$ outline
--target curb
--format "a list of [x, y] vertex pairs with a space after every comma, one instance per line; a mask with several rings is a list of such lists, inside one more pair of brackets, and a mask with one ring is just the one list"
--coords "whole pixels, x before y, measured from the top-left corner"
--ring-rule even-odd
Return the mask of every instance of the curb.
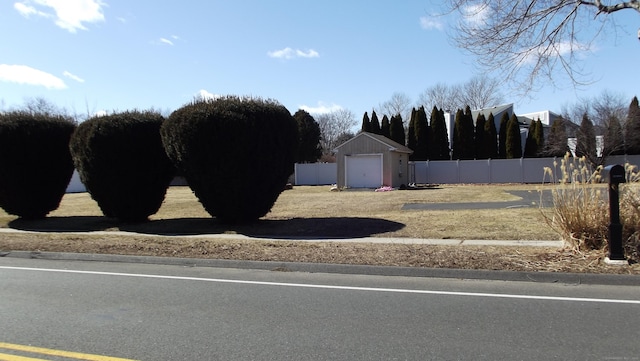
[[330, 273], [361, 275], [442, 278], [479, 280], [512, 281], [526, 282], [626, 286], [640, 286], [640, 276], [634, 275], [592, 274], [541, 272], [531, 272], [434, 268], [421, 268], [403, 267], [313, 263], [291, 262], [254, 261], [182, 258], [96, 254], [49, 252], [9, 251], [0, 253], [0, 257], [31, 259], [128, 263], [202, 267], [248, 269], [289, 272]]

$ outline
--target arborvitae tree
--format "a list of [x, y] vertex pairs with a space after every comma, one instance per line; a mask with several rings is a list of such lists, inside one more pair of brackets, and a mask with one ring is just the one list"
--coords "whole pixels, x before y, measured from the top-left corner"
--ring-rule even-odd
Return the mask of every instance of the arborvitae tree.
[[416, 147], [413, 154], [416, 161], [423, 161], [429, 159], [429, 153], [428, 155], [429, 147], [429, 140], [431, 133], [429, 128], [427, 116], [423, 106], [422, 106], [416, 111], [415, 124], [414, 123], [415, 130], [414, 130], [416, 141]]
[[362, 124], [361, 129], [362, 132], [371, 132], [371, 122], [367, 112], [365, 112], [363, 116]]
[[70, 148], [74, 163], [82, 181], [90, 195], [95, 200], [105, 216], [129, 222], [146, 221], [150, 215], [155, 214], [161, 206], [170, 183], [175, 174], [175, 169], [163, 146], [160, 130], [165, 118], [156, 111], [128, 111], [93, 117], [80, 124], [71, 139]]
[[495, 119], [493, 113], [490, 113], [484, 127], [484, 135], [485, 147], [487, 154], [487, 158], [492, 159], [498, 158], [498, 137], [497, 130], [495, 124]]
[[498, 158], [502, 159], [506, 159], [506, 148], [507, 128], [507, 124], [510, 118], [509, 114], [506, 111], [502, 116], [500, 122], [500, 126], [498, 140]]
[[522, 158], [522, 146], [520, 128], [519, 122], [516, 115], [512, 114], [508, 123], [507, 124], [506, 147], [506, 159], [517, 159]]
[[296, 163], [315, 163], [322, 155], [322, 151], [320, 143], [321, 134], [319, 125], [309, 113], [301, 109], [294, 114], [294, 119], [296, 120], [298, 127], [298, 146], [296, 154]]
[[470, 106], [466, 106], [464, 113], [463, 123], [463, 133], [461, 134], [463, 150], [462, 159], [467, 160], [473, 160], [475, 157], [476, 149], [475, 136], [475, 132], [473, 118]]
[[9, 112], [0, 112], [0, 205], [7, 213], [27, 219], [43, 218], [51, 211], [57, 209], [64, 195], [74, 170], [72, 159], [69, 150], [69, 140], [77, 125], [71, 118], [46, 112], [13, 111]]
[[580, 126], [576, 135], [576, 146], [575, 153], [577, 157], [585, 157], [591, 164], [596, 165], [597, 163], [597, 154], [595, 132], [594, 126], [586, 113], [584, 113], [582, 119]]
[[538, 148], [537, 143], [535, 137], [537, 126], [537, 122], [532, 120], [528, 130], [523, 157], [526, 158], [533, 158], [537, 157], [538, 152]]
[[415, 108], [412, 108], [410, 120], [408, 127], [407, 142], [407, 147], [414, 151], [415, 152], [410, 155], [410, 160], [415, 160], [416, 142], [415, 128], [416, 118], [416, 114], [417, 112]]
[[462, 129], [464, 120], [464, 113], [462, 109], [458, 109], [455, 115], [453, 135], [452, 154], [452, 159], [456, 160], [462, 158], [463, 150], [463, 141], [461, 135], [463, 133]]
[[370, 124], [371, 124], [371, 129], [370, 131], [375, 134], [381, 134], [381, 129], [380, 122], [375, 111], [376, 110], [372, 111], [372, 112]]
[[535, 121], [536, 125], [533, 137], [536, 143], [536, 145], [537, 151], [536, 156], [540, 156], [540, 152], [544, 149], [544, 130], [543, 125], [540, 119], [539, 118], [536, 122]]
[[640, 154], [640, 109], [638, 101], [638, 98], [634, 96], [629, 106], [627, 119], [625, 125], [625, 146], [627, 154]]
[[[441, 108], [438, 110], [435, 106], [432, 112], [431, 125], [433, 139], [432, 141], [434, 145], [433, 147], [434, 151], [430, 154], [430, 159], [435, 160], [449, 160], [451, 151], [449, 141], [444, 112]], [[436, 111], [436, 115], [434, 119], [434, 111]]]
[[402, 118], [400, 114], [391, 117], [390, 126], [390, 139], [400, 144], [405, 145], [405, 131]]
[[268, 213], [282, 191], [294, 169], [294, 159], [298, 136], [296, 121], [286, 108], [273, 100], [263, 100], [259, 98], [244, 98], [229, 96], [210, 100], [198, 101], [188, 104], [173, 112], [162, 127], [162, 138], [167, 155], [173, 160], [184, 175], [195, 194], [209, 214], [224, 222], [241, 222], [254, 221]]
[[488, 152], [486, 147], [485, 134], [484, 129], [486, 124], [486, 120], [483, 113], [479, 113], [476, 120], [475, 131], [475, 144], [476, 154], [475, 159], [488, 159]]
[[565, 121], [561, 116], [554, 121], [552, 125], [546, 140], [543, 152], [543, 155], [547, 157], [564, 157], [567, 152], [569, 152], [569, 149], [567, 141], [567, 135], [566, 130]]
[[384, 114], [382, 119], [381, 126], [381, 135], [382, 135], [390, 139], [390, 121], [386, 114]]
[[603, 156], [616, 155], [620, 155], [624, 154], [625, 150], [624, 143], [624, 138], [621, 125], [619, 119], [615, 115], [611, 115], [608, 120], [608, 126], [604, 135]]

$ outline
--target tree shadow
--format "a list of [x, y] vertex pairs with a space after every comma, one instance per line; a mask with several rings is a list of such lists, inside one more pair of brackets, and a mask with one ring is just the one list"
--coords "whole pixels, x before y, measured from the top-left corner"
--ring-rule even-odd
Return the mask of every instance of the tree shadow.
[[9, 227], [21, 230], [37, 232], [84, 232], [107, 231], [124, 231], [150, 235], [171, 236], [189, 236], [227, 234], [239, 234], [251, 237], [282, 239], [321, 239], [363, 238], [377, 234], [398, 231], [406, 226], [401, 223], [382, 219], [358, 217], [300, 218], [281, 220], [263, 219], [248, 223], [232, 224], [227, 224], [220, 222], [214, 218], [185, 218], [152, 220], [141, 223], [124, 223], [114, 219], [96, 216], [82, 217], [49, 217], [39, 220], [26, 220], [18, 219], [10, 222]]

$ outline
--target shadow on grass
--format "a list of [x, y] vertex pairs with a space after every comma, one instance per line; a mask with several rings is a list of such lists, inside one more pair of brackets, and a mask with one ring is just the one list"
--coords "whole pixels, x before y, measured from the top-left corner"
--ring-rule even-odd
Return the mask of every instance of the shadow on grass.
[[296, 218], [285, 220], [259, 220], [254, 222], [239, 224], [224, 224], [213, 218], [186, 218], [153, 220], [142, 223], [124, 223], [114, 219], [96, 216], [82, 216], [80, 217], [49, 217], [39, 220], [27, 220], [17, 219], [9, 222], [8, 226], [14, 229], [37, 232], [61, 232], [125, 231], [151, 235], [172, 236], [192, 236], [218, 234], [239, 234], [252, 237], [292, 239], [306, 239], [329, 238], [335, 239], [348, 238], [360, 238], [382, 233], [398, 231], [406, 226], [404, 224], [383, 219], [354, 217], [302, 218]]

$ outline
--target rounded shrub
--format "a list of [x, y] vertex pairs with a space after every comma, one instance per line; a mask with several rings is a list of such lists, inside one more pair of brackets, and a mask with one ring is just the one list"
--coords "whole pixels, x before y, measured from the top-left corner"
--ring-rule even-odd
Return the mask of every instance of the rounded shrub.
[[164, 119], [159, 113], [152, 111], [127, 111], [103, 116], [93, 117], [80, 124], [72, 137], [70, 147], [74, 163], [82, 181], [93, 199], [97, 202], [104, 215], [129, 222], [145, 221], [161, 207], [168, 187], [174, 175], [174, 167], [164, 151], [160, 135], [160, 129]]
[[186, 105], [172, 113], [163, 126], [161, 132], [166, 152], [186, 179], [189, 185], [208, 213], [224, 222], [240, 222], [256, 220], [268, 213], [287, 183], [287, 179], [293, 172], [294, 160], [297, 143], [297, 123], [285, 107], [274, 101], [257, 98], [244, 98], [229, 96], [210, 100], [199, 100]]
[[57, 209], [73, 174], [73, 165], [69, 151], [69, 140], [76, 126], [74, 121], [64, 116], [22, 111], [0, 112], [0, 206], [8, 213], [27, 219], [43, 218], [51, 211]]

